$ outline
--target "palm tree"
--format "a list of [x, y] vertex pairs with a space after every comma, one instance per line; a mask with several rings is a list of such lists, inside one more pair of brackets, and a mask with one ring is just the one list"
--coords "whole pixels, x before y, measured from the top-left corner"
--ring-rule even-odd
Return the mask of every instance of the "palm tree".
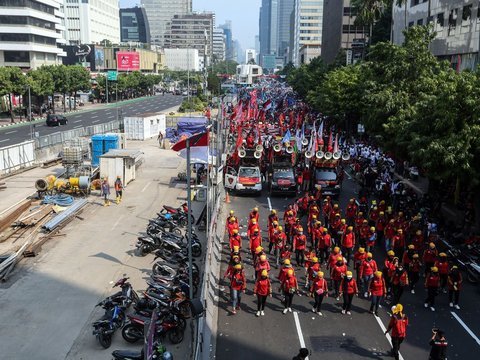
[[352, 0], [350, 5], [358, 11], [356, 16], [355, 23], [364, 25], [369, 26], [369, 42], [371, 42], [373, 27], [374, 23], [379, 20], [382, 15], [387, 4], [385, 3], [389, 0]]

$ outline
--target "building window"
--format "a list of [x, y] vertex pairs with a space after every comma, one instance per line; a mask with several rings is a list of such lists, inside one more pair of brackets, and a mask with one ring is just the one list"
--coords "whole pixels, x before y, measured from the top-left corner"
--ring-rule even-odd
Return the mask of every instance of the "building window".
[[422, 24], [423, 26], [423, 19], [418, 19], [417, 21], [417, 25], [421, 26]]
[[455, 32], [456, 25], [458, 13], [458, 9], [452, 9], [450, 12], [448, 22], [448, 35], [453, 35]]
[[46, 13], [54, 15], [54, 7], [46, 5], [42, 3], [36, 1], [30, 0], [4, 0], [0, 1], [0, 7], [25, 7], [40, 11]]
[[443, 30], [444, 24], [444, 13], [439, 13], [438, 15], [437, 13], [437, 17], [436, 21], [437, 27], [442, 28]]
[[470, 22], [471, 18], [472, 10], [472, 4], [471, 4], [463, 7], [462, 16], [462, 22]]
[[410, 28], [410, 27], [414, 26], [414, 21], [412, 21], [408, 23], [408, 27]]
[[30, 60], [29, 52], [25, 51], [4, 51], [4, 58], [5, 62], [29, 62]]

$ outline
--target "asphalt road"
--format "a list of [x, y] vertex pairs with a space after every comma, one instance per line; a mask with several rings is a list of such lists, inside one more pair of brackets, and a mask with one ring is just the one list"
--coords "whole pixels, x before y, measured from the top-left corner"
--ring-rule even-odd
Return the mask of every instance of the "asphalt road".
[[[276, 278], [279, 272], [273, 266], [270, 274], [274, 291], [273, 298], [268, 298], [264, 317], [255, 317], [256, 307], [256, 299], [253, 295], [253, 269], [250, 257], [244, 250], [242, 255], [245, 265], [247, 280], [247, 290], [242, 299], [242, 310], [235, 315], [230, 314], [231, 306], [228, 283], [222, 280], [219, 304], [218, 331], [216, 353], [216, 359], [240, 360], [245, 358], [266, 360], [290, 359], [298, 353], [302, 340], [312, 353], [309, 359], [390, 359], [388, 352], [392, 349], [380, 326], [387, 326], [389, 320], [391, 304], [382, 303], [378, 318], [368, 313], [370, 301], [362, 298], [354, 298], [351, 316], [341, 314], [342, 301], [337, 301], [332, 297], [326, 298], [322, 306], [323, 317], [312, 313], [313, 299], [306, 296], [295, 296], [293, 303], [293, 313], [282, 314], [283, 306], [278, 290], [279, 284]], [[480, 337], [480, 313], [478, 305], [479, 288], [466, 283], [460, 299], [461, 310], [450, 311], [447, 294], [442, 294], [437, 297], [436, 312], [432, 312], [423, 306], [426, 293], [419, 283], [416, 294], [405, 293], [401, 301], [404, 306], [404, 310], [410, 321], [406, 341], [402, 344], [401, 353], [403, 359], [428, 359], [431, 328], [438, 327], [445, 330], [449, 342], [448, 359], [477, 359], [480, 355], [480, 341], [474, 337]], [[248, 214], [252, 207], [259, 206], [261, 223], [263, 239], [267, 239], [266, 224], [270, 206], [278, 211], [279, 217], [283, 217], [283, 212], [287, 204], [293, 202], [293, 198], [276, 197], [269, 199], [265, 191], [261, 197], [231, 196], [231, 204], [225, 206], [235, 211], [242, 225], [240, 232], [245, 233]], [[339, 204], [344, 209], [349, 198], [356, 195], [356, 184], [345, 175]], [[227, 240], [224, 238], [221, 276], [225, 271], [228, 257]], [[385, 252], [378, 247], [373, 253], [377, 263], [383, 262]], [[304, 269], [296, 268], [300, 286], [305, 284]], [[243, 249], [248, 248], [248, 242], [244, 238]], [[461, 321], [472, 333], [470, 335], [462, 325]], [[270, 264], [274, 263], [274, 257], [270, 256]]]
[[[125, 103], [119, 102], [118, 105], [112, 104], [96, 107], [82, 112], [81, 107], [79, 112], [66, 115], [68, 121], [67, 125], [56, 127], [47, 127], [44, 120], [34, 125], [35, 131], [41, 136], [61, 131], [109, 122], [115, 120], [117, 115], [117, 106], [119, 111], [124, 116], [122, 117], [152, 112], [153, 113], [162, 111], [180, 105], [184, 97], [167, 94], [164, 96], [159, 95], [148, 97]], [[17, 144], [31, 139], [31, 127], [28, 123], [0, 128], [0, 147]]]

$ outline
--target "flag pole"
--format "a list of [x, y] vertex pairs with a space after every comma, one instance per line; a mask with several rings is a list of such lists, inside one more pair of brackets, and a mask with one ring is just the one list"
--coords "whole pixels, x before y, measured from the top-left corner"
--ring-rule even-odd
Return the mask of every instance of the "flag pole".
[[187, 163], [186, 167], [187, 191], [187, 209], [188, 207], [187, 216], [187, 238], [189, 270], [188, 274], [189, 276], [189, 297], [191, 301], [193, 298], [193, 278], [192, 267], [193, 263], [192, 256], [192, 243], [191, 238], [192, 230], [191, 215], [192, 211], [191, 196], [191, 187], [190, 150], [190, 140], [188, 137], [186, 140], [186, 145]]

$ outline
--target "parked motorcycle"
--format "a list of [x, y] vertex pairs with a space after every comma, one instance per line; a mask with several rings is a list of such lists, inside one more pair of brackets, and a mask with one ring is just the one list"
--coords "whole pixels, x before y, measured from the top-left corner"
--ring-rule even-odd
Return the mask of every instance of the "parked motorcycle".
[[116, 298], [123, 298], [121, 299], [125, 301], [123, 305], [125, 308], [129, 308], [132, 303], [137, 303], [139, 300], [138, 294], [135, 291], [132, 286], [128, 281], [129, 277], [124, 277], [120, 279], [113, 285], [113, 288], [118, 287], [122, 288], [120, 289], [122, 290], [113, 295], [111, 295], [111, 298], [115, 299]]
[[101, 306], [105, 311], [105, 313], [100, 320], [95, 321], [92, 325], [94, 328], [93, 332], [100, 344], [105, 349], [110, 347], [113, 335], [115, 331], [123, 326], [125, 322], [125, 318], [124, 307], [122, 306], [124, 299], [116, 298], [115, 300], [109, 297], [104, 300], [95, 306]]
[[[183, 322], [179, 321], [177, 317], [167, 311], [160, 314], [156, 324], [157, 336], [162, 337], [168, 336], [169, 341], [173, 344], [177, 344], [183, 341], [184, 335], [184, 331], [186, 327], [186, 322], [182, 318]], [[129, 322], [122, 328], [122, 335], [125, 340], [131, 344], [144, 339], [144, 330], [146, 322], [150, 321], [150, 317], [140, 316], [142, 315], [133, 314], [135, 315], [128, 315]]]
[[[122, 350], [115, 350], [112, 354], [114, 360], [144, 360], [144, 352], [143, 347], [140, 351]], [[168, 351], [167, 351], [165, 346], [158, 341], [153, 347], [152, 359], [159, 360], [173, 360], [172, 354]]]

